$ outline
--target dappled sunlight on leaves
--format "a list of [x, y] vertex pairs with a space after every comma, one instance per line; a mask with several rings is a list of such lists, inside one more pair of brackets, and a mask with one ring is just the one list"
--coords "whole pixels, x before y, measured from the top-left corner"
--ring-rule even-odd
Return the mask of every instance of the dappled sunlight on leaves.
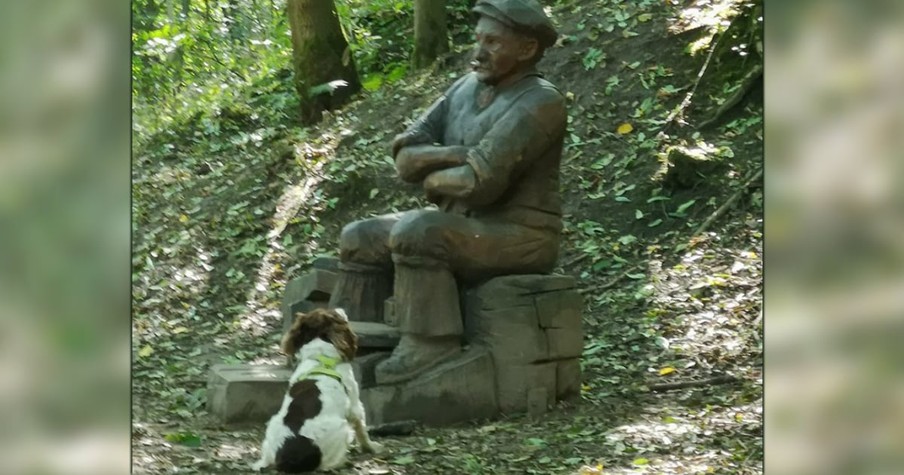
[[[718, 31], [727, 27], [731, 18], [738, 14], [739, 7], [748, 0], [693, 0], [689, 5], [681, 9], [670, 26], [670, 30], [674, 33], [680, 33], [697, 28], [702, 28], [712, 32]], [[679, 1], [671, 0], [672, 4], [677, 6]]]
[[[323, 178], [320, 172], [324, 162], [320, 160], [308, 170], [308, 176], [299, 184], [288, 187], [275, 204], [276, 213], [271, 220], [273, 227], [267, 234], [266, 249], [258, 270], [254, 286], [250, 289], [246, 306], [248, 310], [239, 316], [242, 329], [260, 332], [269, 329], [266, 319], [277, 320], [282, 316], [275, 306], [279, 299], [275, 292], [282, 288], [275, 277], [280, 270], [280, 263], [289, 259], [279, 238], [289, 223], [311, 200], [315, 190]], [[317, 250], [316, 245], [306, 249], [312, 254]]]

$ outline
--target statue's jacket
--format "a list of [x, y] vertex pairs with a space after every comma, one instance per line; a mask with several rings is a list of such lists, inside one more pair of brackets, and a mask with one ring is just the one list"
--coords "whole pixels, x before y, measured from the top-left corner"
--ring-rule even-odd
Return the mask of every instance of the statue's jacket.
[[404, 145], [419, 144], [458, 145], [468, 147], [466, 165], [460, 166], [461, 172], [442, 186], [444, 196], [430, 198], [445, 211], [491, 221], [501, 221], [547, 230], [558, 235], [562, 226], [561, 196], [559, 189], [559, 170], [567, 121], [564, 97], [556, 87], [535, 71], [529, 71], [506, 86], [497, 88], [479, 82], [474, 73], [467, 74], [454, 83], [397, 141]]

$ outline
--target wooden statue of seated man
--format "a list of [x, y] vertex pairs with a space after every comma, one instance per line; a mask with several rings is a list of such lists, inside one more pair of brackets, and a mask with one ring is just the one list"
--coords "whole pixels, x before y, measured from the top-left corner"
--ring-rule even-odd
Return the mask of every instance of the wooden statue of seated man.
[[558, 34], [536, 0], [479, 0], [473, 9], [479, 16], [476, 28], [477, 46], [471, 72], [455, 82], [410, 128], [393, 139], [392, 152], [401, 180], [422, 184], [427, 198], [439, 208], [403, 212], [354, 222], [344, 227], [340, 240], [340, 275], [329, 305], [344, 307], [352, 320], [368, 319], [360, 313], [383, 302], [361, 302], [394, 296], [397, 322], [402, 338], [390, 357], [376, 367], [377, 384], [400, 383], [461, 352], [463, 328], [457, 281], [474, 282], [505, 274], [549, 273], [557, 261], [562, 222], [559, 171], [566, 125], [565, 101], [560, 91], [537, 72], [536, 65], [546, 49], [554, 44]]

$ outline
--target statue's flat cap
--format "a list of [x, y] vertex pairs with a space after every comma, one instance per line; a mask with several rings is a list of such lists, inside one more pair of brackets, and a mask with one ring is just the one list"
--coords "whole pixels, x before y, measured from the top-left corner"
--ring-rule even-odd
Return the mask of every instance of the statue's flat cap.
[[515, 30], [536, 38], [543, 48], [547, 48], [555, 44], [558, 34], [551, 20], [545, 13], [542, 6], [535, 0], [478, 0], [472, 11], [479, 15], [486, 16], [507, 25]]

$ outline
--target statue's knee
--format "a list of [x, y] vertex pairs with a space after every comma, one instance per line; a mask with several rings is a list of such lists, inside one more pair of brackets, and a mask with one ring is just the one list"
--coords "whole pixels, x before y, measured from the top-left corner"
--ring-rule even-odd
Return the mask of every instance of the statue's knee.
[[378, 225], [368, 220], [360, 220], [348, 224], [342, 229], [339, 240], [340, 260], [345, 261], [368, 261], [365, 263], [377, 263], [388, 260], [388, 256], [383, 256], [387, 245], [385, 232], [381, 233]]
[[355, 221], [344, 226], [341, 232], [339, 241], [340, 253], [346, 253], [360, 246], [362, 230], [361, 221]]
[[434, 254], [443, 247], [444, 227], [440, 219], [432, 213], [418, 214], [412, 218], [400, 221], [392, 230], [389, 241], [389, 245], [393, 253], [411, 255]]

